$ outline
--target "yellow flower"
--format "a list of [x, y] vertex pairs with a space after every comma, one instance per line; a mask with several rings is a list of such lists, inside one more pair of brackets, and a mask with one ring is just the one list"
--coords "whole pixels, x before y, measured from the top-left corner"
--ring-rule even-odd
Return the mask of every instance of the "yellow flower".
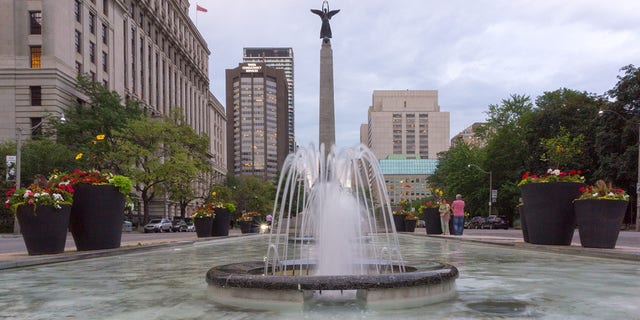
[[78, 160], [82, 158], [83, 154], [84, 153], [79, 153], [75, 156], [75, 160]]
[[210, 194], [213, 194], [211, 195], [215, 197], [217, 193], [214, 191]]
[[100, 134], [96, 136], [96, 139], [98, 140], [102, 140], [106, 137], [105, 136], [104, 134]]

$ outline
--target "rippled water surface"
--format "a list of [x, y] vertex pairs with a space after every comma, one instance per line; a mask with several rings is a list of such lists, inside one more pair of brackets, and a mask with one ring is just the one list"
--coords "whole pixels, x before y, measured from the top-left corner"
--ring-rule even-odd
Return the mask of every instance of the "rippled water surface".
[[258, 319], [572, 319], [638, 319], [640, 315], [640, 264], [621, 261], [542, 253], [411, 236], [400, 235], [401, 247], [405, 260], [435, 260], [455, 264], [461, 272], [457, 283], [457, 297], [449, 301], [419, 308], [388, 311], [362, 309], [355, 305], [319, 305], [305, 311], [262, 312], [218, 306], [209, 300], [205, 275], [208, 269], [215, 265], [244, 261], [262, 260], [268, 241], [267, 236], [256, 236], [200, 242], [196, 244], [140, 253], [12, 270], [0, 271], [0, 319]]

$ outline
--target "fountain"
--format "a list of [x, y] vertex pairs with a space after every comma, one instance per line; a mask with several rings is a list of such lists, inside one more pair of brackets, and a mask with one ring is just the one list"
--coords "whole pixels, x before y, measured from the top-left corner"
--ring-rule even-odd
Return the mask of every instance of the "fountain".
[[367, 147], [360, 145], [338, 151], [334, 149], [325, 157], [323, 144], [317, 153], [312, 146], [308, 149], [302, 148], [287, 157], [279, 181], [273, 223], [264, 261], [242, 262], [218, 266], [209, 270], [206, 276], [212, 299], [220, 303], [238, 306], [251, 305], [255, 308], [280, 308], [306, 306], [332, 301], [355, 302], [368, 308], [410, 307], [443, 301], [455, 295], [455, 280], [459, 273], [455, 266], [431, 261], [405, 263], [401, 254], [383, 177], [380, 172], [377, 159]]

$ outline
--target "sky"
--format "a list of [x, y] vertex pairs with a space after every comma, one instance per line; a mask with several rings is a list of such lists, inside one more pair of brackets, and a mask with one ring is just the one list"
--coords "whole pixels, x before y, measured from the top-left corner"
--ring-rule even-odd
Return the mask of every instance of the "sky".
[[[635, 0], [396, 0], [329, 0], [330, 10], [341, 10], [331, 20], [334, 74], [336, 146], [349, 147], [359, 143], [359, 126], [367, 121], [367, 110], [371, 104], [373, 90], [438, 90], [440, 111], [450, 112], [450, 137], [455, 135], [475, 122], [485, 121], [489, 104], [499, 104], [513, 94], [528, 95], [533, 99], [547, 92], [565, 88], [602, 95], [615, 86], [622, 67], [631, 64], [640, 67], [640, 1]], [[318, 141], [319, 68], [321, 41], [319, 35], [322, 20], [309, 9], [322, 9], [322, 0], [191, 0], [190, 15], [206, 42], [211, 53], [209, 60], [210, 90], [225, 105], [225, 70], [235, 68], [241, 62], [244, 47], [292, 47], [294, 52], [295, 110], [295, 132], [297, 143], [305, 147]], [[196, 4], [208, 10], [196, 14]]]

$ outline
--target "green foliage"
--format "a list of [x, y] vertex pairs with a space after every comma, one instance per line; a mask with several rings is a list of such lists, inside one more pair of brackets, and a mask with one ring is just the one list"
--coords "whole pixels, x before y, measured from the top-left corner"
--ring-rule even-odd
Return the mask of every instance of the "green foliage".
[[114, 175], [113, 177], [108, 180], [110, 184], [115, 186], [122, 194], [127, 195], [133, 190], [133, 185], [131, 179], [125, 176], [119, 175]]
[[543, 146], [544, 153], [541, 155], [541, 159], [549, 163], [552, 169], [566, 168], [582, 151], [584, 140], [584, 136], [580, 134], [572, 138], [565, 127], [561, 126], [560, 131], [557, 136], [550, 138], [541, 138], [540, 142]]
[[65, 146], [50, 140], [28, 140], [23, 144], [21, 156], [21, 171], [23, 181], [29, 181], [39, 174], [43, 175], [47, 175], [55, 170], [64, 171], [71, 171], [75, 165], [73, 161], [73, 153]]
[[237, 206], [237, 210], [241, 211], [255, 211], [263, 215], [264, 215], [273, 211], [273, 204], [275, 197], [275, 187], [271, 181], [265, 181], [253, 176], [238, 176], [236, 177], [230, 177], [229, 182], [230, 186], [233, 191], [233, 201]]

